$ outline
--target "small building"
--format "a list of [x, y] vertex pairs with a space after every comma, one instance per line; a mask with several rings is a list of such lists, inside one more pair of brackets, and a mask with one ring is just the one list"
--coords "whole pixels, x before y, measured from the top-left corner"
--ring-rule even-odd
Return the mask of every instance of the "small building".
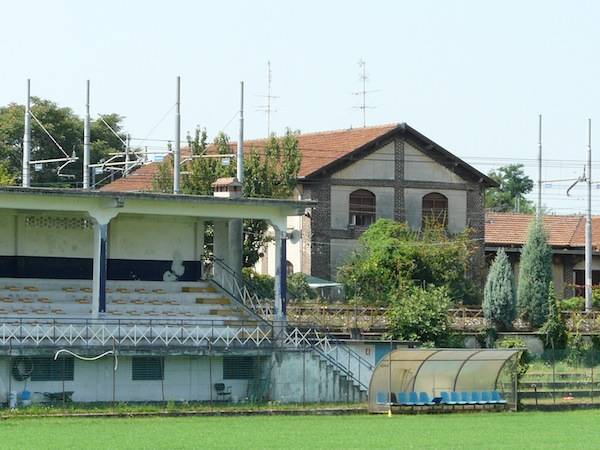
[[[585, 276], [585, 217], [580, 215], [544, 215], [543, 220], [548, 236], [548, 242], [552, 249], [553, 279], [557, 295], [561, 298], [567, 298], [577, 295], [584, 296]], [[535, 216], [523, 214], [487, 212], [485, 223], [485, 246], [486, 258], [489, 266], [499, 248], [503, 248], [506, 252], [513, 267], [516, 283], [518, 283], [520, 255], [527, 239], [528, 230]], [[592, 224], [593, 247], [592, 276], [594, 285], [600, 285], [600, 217], [593, 217]]]

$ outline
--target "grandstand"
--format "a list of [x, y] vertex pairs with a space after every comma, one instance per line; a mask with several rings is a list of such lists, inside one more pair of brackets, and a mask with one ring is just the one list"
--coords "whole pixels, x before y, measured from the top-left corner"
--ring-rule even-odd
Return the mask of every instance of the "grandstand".
[[[234, 268], [234, 259], [241, 254], [228, 232], [229, 220], [247, 218], [267, 220], [285, 240], [287, 216], [302, 215], [312, 202], [142, 193], [124, 193], [36, 188], [0, 188], [0, 347], [0, 400], [8, 404], [15, 395], [32, 402], [75, 401], [79, 402], [214, 401], [364, 401], [374, 361], [363, 358], [354, 349], [310, 328], [288, 328], [285, 319], [285, 255], [277, 261], [275, 299], [263, 300], [250, 291]], [[210, 253], [205, 253], [206, 226], [209, 222], [215, 226]], [[55, 353], [63, 348], [84, 359], [63, 354], [55, 360]], [[94, 359], [110, 351], [112, 356]]]

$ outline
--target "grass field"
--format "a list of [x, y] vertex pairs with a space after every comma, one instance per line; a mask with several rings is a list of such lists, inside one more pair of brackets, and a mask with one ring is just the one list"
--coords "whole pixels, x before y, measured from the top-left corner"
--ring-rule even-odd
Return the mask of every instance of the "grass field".
[[411, 448], [420, 449], [435, 448], [474, 449], [581, 449], [600, 448], [600, 411], [586, 411], [541, 413], [498, 413], [396, 416], [389, 418], [385, 416], [265, 416], [99, 419], [73, 418], [14, 418], [0, 422], [0, 448], [13, 449], [130, 449], [134, 448], [157, 449], [203, 448], [252, 449], [320, 448], [337, 449], [364, 448]]

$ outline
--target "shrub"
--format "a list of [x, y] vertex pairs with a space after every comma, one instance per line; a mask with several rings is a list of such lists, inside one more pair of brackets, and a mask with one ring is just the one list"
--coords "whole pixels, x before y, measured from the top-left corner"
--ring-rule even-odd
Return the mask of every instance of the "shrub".
[[257, 294], [260, 298], [269, 299], [274, 299], [274, 278], [268, 275], [259, 274], [251, 268], [243, 268], [242, 271], [244, 281], [253, 292]]
[[303, 273], [298, 272], [293, 274], [288, 277], [288, 297], [290, 300], [294, 300], [298, 301], [316, 299], [316, 292], [310, 288], [307, 280], [307, 276]]
[[566, 299], [565, 299], [560, 302], [560, 309], [564, 311], [582, 311], [585, 307], [585, 299], [582, 297], [576, 296]]
[[517, 361], [517, 380], [524, 376], [529, 368], [529, 364], [531, 359], [530, 355], [526, 348], [526, 343], [522, 338], [518, 337], [508, 337], [503, 339], [496, 342], [496, 348], [503, 349], [512, 349], [516, 348], [520, 349], [524, 349], [520, 354]]
[[517, 292], [519, 313], [535, 327], [539, 327], [546, 321], [548, 313], [548, 294], [549, 284], [552, 280], [552, 272], [551, 249], [547, 243], [547, 236], [542, 222], [535, 220], [530, 227], [526, 244], [523, 249], [520, 262], [519, 283]]
[[503, 249], [500, 249], [497, 254], [490, 268], [484, 290], [483, 310], [485, 319], [486, 317], [498, 331], [503, 331], [512, 328], [512, 323], [515, 318], [516, 314], [514, 279], [512, 269], [507, 256]]
[[549, 297], [548, 301], [549, 305], [548, 319], [540, 330], [545, 334], [546, 345], [550, 345], [554, 349], [564, 349], [567, 343], [567, 326], [561, 314], [559, 302], [556, 296], [553, 283], [550, 283], [549, 293]]
[[447, 345], [452, 335], [449, 322], [448, 311], [451, 301], [446, 287], [428, 286], [424, 288], [418, 287], [408, 287], [394, 297], [391, 304], [386, 313], [389, 321], [389, 332], [391, 337], [402, 340], [415, 341], [430, 345], [441, 346]]

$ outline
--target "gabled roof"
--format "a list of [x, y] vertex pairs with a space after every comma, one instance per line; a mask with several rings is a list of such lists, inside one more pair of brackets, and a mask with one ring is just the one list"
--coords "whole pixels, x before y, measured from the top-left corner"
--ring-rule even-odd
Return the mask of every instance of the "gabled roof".
[[[531, 215], [511, 213], [493, 213], [487, 212], [485, 218], [485, 246], [523, 246], [527, 239], [528, 229], [535, 216]], [[585, 217], [578, 215], [547, 215], [543, 217], [549, 244], [554, 247], [571, 248], [580, 248], [585, 246]], [[592, 239], [594, 248], [600, 248], [600, 217], [592, 217]]]
[[[494, 181], [445, 149], [429, 139], [406, 124], [402, 123], [350, 129], [309, 133], [303, 133], [298, 136], [299, 148], [302, 154], [302, 161], [299, 173], [299, 179], [311, 179], [336, 170], [359, 159], [371, 151], [375, 150], [384, 142], [396, 135], [407, 135], [417, 141], [430, 156], [460, 175], [474, 180], [483, 182], [488, 187], [497, 185]], [[157, 171], [158, 163], [150, 163], [134, 171], [125, 179], [120, 179], [103, 187], [102, 190], [113, 191], [126, 191], [137, 190], [147, 191], [152, 189], [152, 181]], [[244, 141], [244, 152], [249, 152], [253, 149], [259, 151], [267, 145], [267, 139]], [[234, 154], [237, 149], [237, 143], [230, 143], [231, 150]]]

